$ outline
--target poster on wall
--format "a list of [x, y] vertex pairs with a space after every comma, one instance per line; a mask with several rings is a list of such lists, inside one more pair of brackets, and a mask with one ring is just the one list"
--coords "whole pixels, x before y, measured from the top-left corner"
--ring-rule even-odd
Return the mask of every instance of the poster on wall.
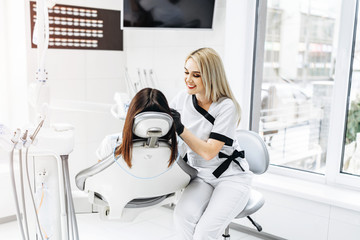
[[[114, 10], [101, 9], [78, 6], [63, 5], [57, 4], [49, 10], [49, 48], [60, 49], [78, 49], [101, 50], [112, 50], [123, 51], [123, 32], [120, 28], [120, 11]], [[31, 39], [33, 39], [34, 30], [36, 19], [36, 2], [30, 1]], [[36, 48], [35, 44], [31, 42], [32, 48]]]

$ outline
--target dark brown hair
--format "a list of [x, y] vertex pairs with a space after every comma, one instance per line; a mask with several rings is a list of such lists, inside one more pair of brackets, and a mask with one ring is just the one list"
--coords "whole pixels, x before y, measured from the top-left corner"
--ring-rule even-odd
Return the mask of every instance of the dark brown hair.
[[[129, 107], [125, 121], [122, 136], [122, 142], [120, 146], [116, 149], [115, 153], [115, 157], [121, 155], [127, 164], [131, 169], [132, 165], [131, 160], [132, 158], [132, 150], [134, 135], [132, 131], [133, 129], [134, 119], [137, 114], [148, 111], [163, 112], [168, 114], [172, 117], [171, 112], [166, 98], [162, 92], [156, 89], [148, 88], [144, 88], [137, 93], [132, 100]], [[174, 122], [169, 131], [162, 139], [165, 139], [171, 142], [171, 153], [169, 161], [169, 167], [174, 162], [177, 156], [177, 141], [175, 131], [175, 127]]]

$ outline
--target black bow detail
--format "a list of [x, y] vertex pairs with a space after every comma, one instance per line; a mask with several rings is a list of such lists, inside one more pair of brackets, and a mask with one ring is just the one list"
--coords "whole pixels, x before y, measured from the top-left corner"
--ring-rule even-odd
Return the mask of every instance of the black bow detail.
[[225, 154], [221, 152], [219, 152], [219, 158], [227, 158], [213, 173], [213, 175], [217, 178], [219, 178], [223, 172], [224, 173], [227, 170], [233, 160], [239, 167], [240, 167], [243, 172], [244, 170], [240, 164], [240, 163], [235, 159], [239, 157], [241, 158], [245, 158], [245, 153], [244, 151], [240, 151], [234, 150], [234, 152], [230, 156]]

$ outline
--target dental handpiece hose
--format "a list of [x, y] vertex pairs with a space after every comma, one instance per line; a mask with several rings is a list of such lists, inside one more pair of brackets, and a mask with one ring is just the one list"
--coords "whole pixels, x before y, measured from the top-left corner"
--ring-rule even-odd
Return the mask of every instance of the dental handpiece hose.
[[30, 138], [33, 143], [38, 133], [43, 125], [45, 119], [43, 119], [39, 124], [32, 135], [31, 134]]
[[[20, 181], [22, 205], [23, 217], [26, 233], [27, 239], [30, 239], [29, 236], [28, 224], [26, 208], [25, 199], [24, 187], [23, 168], [23, 158], [22, 160], [23, 153], [21, 148], [19, 151], [19, 163]], [[28, 134], [28, 130], [26, 130], [22, 137], [19, 139], [22, 141], [22, 145], [23, 147], [26, 143], [27, 136]]]
[[33, 209], [35, 213], [37, 227], [42, 240], [44, 240], [44, 239], [40, 225], [40, 223], [37, 212], [36, 208], [35, 199], [34, 201], [33, 191], [31, 186], [30, 181], [28, 166], [28, 152], [31, 143], [32, 144], [33, 144], [35, 140], [37, 135], [42, 127], [45, 119], [43, 119], [38, 125], [34, 132], [29, 138], [30, 143], [28, 146], [27, 144], [25, 156], [26, 156], [25, 162], [26, 174], [28, 186], [30, 193], [31, 198], [33, 206]]
[[14, 145], [12, 150], [11, 155], [9, 167], [11, 180], [12, 187], [14, 200], [15, 202], [16, 214], [20, 230], [21, 235], [23, 240], [27, 240], [26, 239], [23, 226], [22, 221], [17, 194], [16, 184], [15, 180], [14, 165], [14, 155], [15, 149], [19, 148], [20, 135], [21, 133], [20, 129], [17, 129], [15, 133], [14, 132], [14, 137], [10, 140], [12, 141]]
[[30, 180], [28, 168], [28, 149], [30, 148], [26, 148], [26, 154], [25, 152], [26, 158], [26, 162], [25, 160], [26, 167], [25, 165], [26, 171], [27, 181], [29, 189], [32, 202], [34, 211], [35, 213], [36, 221], [38, 229], [40, 235], [42, 240], [44, 240], [42, 233], [41, 226], [40, 228], [40, 223], [36, 209], [36, 206], [33, 194], [32, 189], [30, 182]]

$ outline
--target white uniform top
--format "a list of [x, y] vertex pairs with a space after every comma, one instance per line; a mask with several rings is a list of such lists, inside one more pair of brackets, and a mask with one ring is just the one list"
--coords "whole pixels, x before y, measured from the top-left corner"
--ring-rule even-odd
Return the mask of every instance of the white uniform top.
[[[200, 107], [197, 102], [195, 95], [191, 95], [184, 91], [178, 94], [170, 103], [170, 107], [176, 109], [181, 115], [181, 120], [184, 126], [200, 139], [206, 141], [210, 138], [218, 140], [225, 143], [220, 152], [229, 156], [232, 155], [235, 150], [241, 151], [236, 139], [237, 114], [235, 105], [231, 99], [224, 97], [219, 99], [219, 101], [212, 103], [208, 111]], [[199, 177], [205, 180], [212, 180], [217, 178], [213, 175], [213, 171], [219, 167], [227, 158], [220, 158], [219, 155], [208, 161], [203, 158], [192, 150], [186, 145], [186, 152], [182, 152], [185, 147], [179, 148], [179, 151], [182, 156], [187, 155], [187, 159], [189, 164], [198, 170], [198, 177]], [[232, 161], [227, 169], [223, 172], [219, 178], [234, 176], [237, 176], [238, 181], [249, 183], [252, 177], [252, 172], [249, 170], [249, 166], [245, 158], [235, 158], [240, 164], [244, 171], [234, 162]]]

